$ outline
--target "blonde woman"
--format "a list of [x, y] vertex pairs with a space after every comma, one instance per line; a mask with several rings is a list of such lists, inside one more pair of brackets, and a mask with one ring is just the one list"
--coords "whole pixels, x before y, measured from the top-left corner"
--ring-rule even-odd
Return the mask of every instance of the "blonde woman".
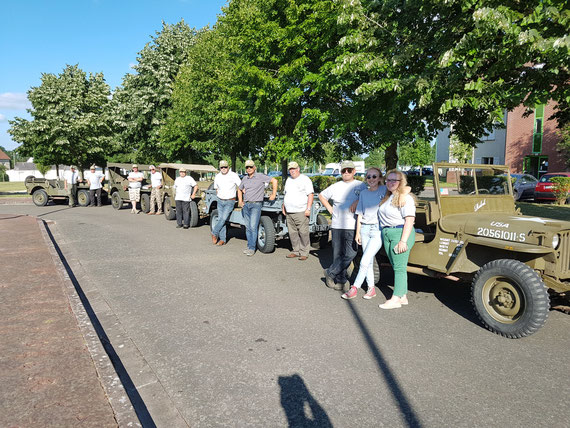
[[363, 299], [370, 299], [376, 296], [373, 266], [373, 260], [376, 254], [382, 246], [381, 230], [379, 226], [378, 213], [378, 207], [380, 202], [384, 197], [386, 193], [386, 186], [380, 185], [382, 178], [382, 173], [378, 168], [372, 167], [367, 170], [366, 179], [368, 189], [361, 191], [359, 197], [355, 212], [357, 216], [355, 239], [356, 243], [362, 246], [363, 251], [358, 274], [353, 285], [349, 290], [341, 296], [344, 299], [351, 299], [357, 296], [358, 290], [366, 279], [368, 287]]
[[410, 251], [415, 241], [414, 223], [415, 219], [415, 199], [405, 191], [407, 184], [406, 176], [400, 171], [391, 169], [386, 176], [386, 182], [387, 192], [380, 204], [378, 214], [382, 231], [383, 245], [394, 271], [394, 291], [391, 298], [379, 307], [383, 309], [394, 309], [408, 304], [407, 295], [407, 267]]

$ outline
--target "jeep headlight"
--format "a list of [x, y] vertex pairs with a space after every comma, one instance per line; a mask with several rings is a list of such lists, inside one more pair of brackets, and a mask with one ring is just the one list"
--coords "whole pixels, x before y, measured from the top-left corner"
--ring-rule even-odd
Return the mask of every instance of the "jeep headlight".
[[314, 205], [315, 212], [316, 211], [318, 212], [320, 210], [321, 206], [320, 202], [315, 202]]
[[206, 195], [205, 191], [202, 191], [200, 195], [201, 199], [205, 199]]
[[559, 245], [560, 241], [560, 238], [558, 234], [555, 234], [552, 239], [552, 247], [555, 249], [557, 249]]

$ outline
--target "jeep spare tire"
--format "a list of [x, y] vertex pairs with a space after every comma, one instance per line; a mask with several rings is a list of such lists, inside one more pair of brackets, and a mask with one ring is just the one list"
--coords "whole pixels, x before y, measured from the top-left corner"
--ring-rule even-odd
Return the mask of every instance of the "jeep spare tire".
[[174, 220], [176, 217], [175, 209], [173, 209], [171, 203], [170, 198], [169, 196], [165, 196], [163, 204], [164, 214], [166, 219], [169, 220]]
[[260, 252], [265, 253], [270, 253], [274, 251], [275, 245], [275, 230], [273, 222], [270, 217], [266, 216], [261, 216], [258, 229], [257, 246]]
[[140, 196], [140, 206], [142, 213], [146, 213], [150, 212], [150, 197], [148, 193], [142, 193]]

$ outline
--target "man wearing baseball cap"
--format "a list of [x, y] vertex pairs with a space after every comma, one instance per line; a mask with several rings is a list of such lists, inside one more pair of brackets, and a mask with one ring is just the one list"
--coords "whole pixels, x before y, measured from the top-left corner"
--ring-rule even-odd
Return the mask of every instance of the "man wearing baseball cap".
[[227, 241], [227, 230], [226, 223], [234, 208], [236, 201], [236, 196], [237, 192], [241, 192], [238, 188], [241, 183], [239, 176], [234, 172], [230, 170], [228, 162], [222, 159], [219, 163], [220, 173], [217, 174], [214, 180], [214, 188], [217, 192], [218, 202], [217, 204], [218, 216], [216, 223], [212, 226], [212, 243], [222, 247]]
[[163, 183], [162, 174], [156, 171], [156, 167], [154, 165], [150, 165], [151, 190], [150, 201], [150, 210], [148, 213], [150, 216], [155, 214], [155, 205], [157, 205], [158, 210], [156, 213], [158, 215], [162, 214], [162, 203], [163, 193], [162, 189]]
[[300, 172], [299, 166], [297, 162], [293, 161], [288, 163], [288, 168], [290, 177], [286, 179], [284, 190], [285, 196], [282, 211], [286, 217], [288, 232], [293, 251], [285, 257], [289, 259], [293, 259], [297, 258], [301, 261], [307, 260], [309, 254], [310, 244], [309, 219], [314, 196], [314, 189], [310, 178]]
[[90, 207], [95, 207], [95, 195], [97, 198], [97, 206], [102, 207], [101, 195], [102, 187], [102, 183], [105, 177], [103, 173], [96, 171], [96, 166], [91, 164], [90, 171], [87, 177], [87, 182], [89, 186], [90, 202]]
[[138, 214], [139, 211], [137, 210], [136, 205], [140, 200], [140, 192], [142, 184], [144, 177], [143, 173], [139, 172], [137, 164], [133, 164], [132, 169], [127, 178], [129, 182], [129, 199], [132, 205], [131, 213]]
[[190, 223], [190, 202], [196, 195], [198, 188], [196, 181], [190, 176], [188, 176], [185, 168], [181, 168], [179, 171], [180, 176], [176, 178], [173, 186], [175, 190], [175, 197], [177, 228], [185, 227], [183, 228], [188, 230]]
[[243, 198], [241, 192], [238, 192], [239, 206], [242, 207], [242, 212], [246, 227], [247, 247], [243, 252], [248, 256], [254, 256], [256, 249], [259, 223], [266, 184], [272, 183], [272, 192], [269, 198], [270, 201], [274, 201], [276, 197], [278, 183], [276, 179], [260, 173], [257, 173], [255, 164], [253, 160], [249, 159], [245, 163], [247, 175], [242, 180], [239, 188], [243, 193]]
[[70, 170], [65, 175], [64, 188], [69, 191], [69, 207], [77, 207], [77, 185], [79, 180], [79, 176], [75, 166], [71, 165]]

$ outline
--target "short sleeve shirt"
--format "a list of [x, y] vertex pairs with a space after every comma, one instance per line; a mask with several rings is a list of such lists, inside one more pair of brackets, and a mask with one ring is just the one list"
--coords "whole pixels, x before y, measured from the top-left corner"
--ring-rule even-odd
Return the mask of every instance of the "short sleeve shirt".
[[[142, 184], [142, 182], [140, 181], [132, 181], [134, 182], [129, 181], [129, 188], [135, 189], [137, 188], [141, 188]], [[144, 177], [143, 173], [139, 172], [130, 172], [128, 176], [128, 178], [144, 178]]]
[[232, 171], [228, 171], [226, 174], [220, 173], [217, 174], [214, 180], [214, 189], [216, 189], [218, 198], [223, 200], [234, 199], [236, 196], [236, 189], [240, 186], [241, 182], [239, 175]]
[[240, 190], [244, 191], [244, 202], [262, 202], [264, 198], [264, 193], [266, 185], [271, 181], [270, 177], [264, 174], [259, 173], [255, 172], [251, 177], [248, 175], [244, 176], [239, 187]]
[[415, 201], [410, 195], [406, 195], [405, 205], [403, 207], [399, 208], [392, 205], [393, 196], [392, 194], [380, 207], [378, 212], [380, 224], [381, 227], [392, 227], [404, 225], [405, 221], [405, 217], [415, 217]]
[[71, 171], [67, 171], [65, 175], [66, 182], [69, 184], [77, 184], [78, 178], [78, 172], [76, 171], [74, 172], [70, 170]]
[[349, 182], [340, 181], [330, 186], [320, 193], [325, 199], [333, 201], [333, 209], [331, 227], [334, 229], [354, 229], [356, 224], [356, 219], [354, 214], [350, 210], [350, 206], [359, 199], [360, 192], [366, 189], [366, 184], [358, 180], [353, 180]]
[[302, 174], [294, 179], [290, 177], [286, 180], [284, 190], [285, 194], [284, 199], [285, 210], [289, 213], [295, 213], [304, 212], [307, 208], [308, 198], [310, 194], [314, 193], [314, 190], [312, 182], [308, 176]]
[[364, 190], [360, 193], [359, 200], [355, 213], [362, 216], [361, 223], [366, 224], [378, 224], [378, 210], [381, 199], [385, 196], [386, 190], [386, 186], [380, 186], [374, 192], [368, 189]]
[[184, 177], [177, 177], [174, 183], [175, 193], [175, 200], [183, 201], [187, 202], [191, 200], [191, 196], [193, 187], [197, 185], [196, 181], [192, 177], [188, 175]]
[[151, 181], [151, 185], [154, 189], [155, 188], [159, 186], [162, 185], [162, 174], [158, 172], [155, 172], [150, 174]]
[[92, 173], [90, 171], [88, 178], [90, 185], [90, 190], [94, 190], [102, 188], [101, 178], [103, 178], [104, 177], [102, 173], [97, 171]]

